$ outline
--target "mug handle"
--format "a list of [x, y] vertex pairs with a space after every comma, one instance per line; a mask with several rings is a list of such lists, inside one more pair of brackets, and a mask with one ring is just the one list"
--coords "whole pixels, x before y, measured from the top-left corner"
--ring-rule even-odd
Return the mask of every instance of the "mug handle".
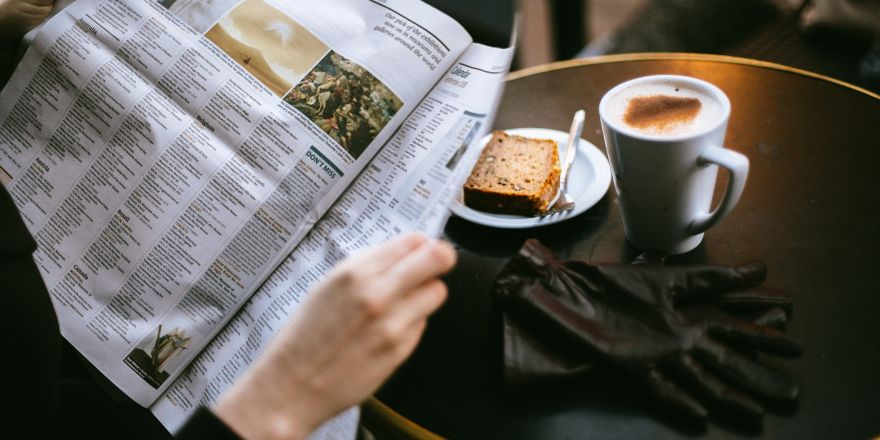
[[719, 147], [709, 147], [698, 157], [698, 165], [703, 166], [715, 164], [727, 169], [729, 174], [729, 179], [724, 197], [713, 212], [698, 214], [688, 227], [687, 232], [693, 236], [704, 232], [715, 225], [730, 213], [739, 200], [745, 185], [749, 169], [749, 161], [743, 154], [727, 149]]

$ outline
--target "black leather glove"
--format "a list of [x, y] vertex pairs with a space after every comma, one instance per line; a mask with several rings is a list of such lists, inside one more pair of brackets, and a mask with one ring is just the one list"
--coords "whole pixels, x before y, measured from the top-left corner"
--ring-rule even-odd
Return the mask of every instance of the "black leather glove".
[[800, 388], [793, 380], [762, 365], [755, 356], [758, 351], [791, 357], [801, 354], [800, 346], [779, 331], [788, 319], [789, 298], [775, 291], [755, 289], [766, 277], [766, 266], [762, 263], [752, 263], [737, 267], [717, 266], [666, 267], [627, 265], [594, 265], [579, 261], [558, 261], [551, 252], [535, 240], [529, 240], [500, 273], [494, 287], [496, 300], [503, 306], [505, 379], [521, 382], [538, 378], [581, 374], [600, 362], [610, 363], [623, 369], [642, 381], [653, 394], [672, 410], [693, 419], [706, 419], [708, 406], [758, 420], [763, 414], [763, 408], [749, 394], [784, 402], [795, 401]]

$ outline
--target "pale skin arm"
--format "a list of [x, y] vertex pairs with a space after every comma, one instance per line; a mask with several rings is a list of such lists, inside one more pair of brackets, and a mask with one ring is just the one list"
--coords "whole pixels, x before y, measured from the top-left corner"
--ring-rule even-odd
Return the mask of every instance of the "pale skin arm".
[[277, 335], [261, 358], [220, 399], [213, 411], [238, 434], [247, 439], [304, 438], [323, 422], [344, 409], [361, 402], [374, 392], [414, 349], [425, 327], [427, 317], [443, 303], [447, 294], [445, 286], [437, 277], [450, 269], [455, 263], [455, 253], [447, 243], [428, 240], [420, 235], [409, 235], [354, 256], [340, 264], [311, 294], [298, 311]]

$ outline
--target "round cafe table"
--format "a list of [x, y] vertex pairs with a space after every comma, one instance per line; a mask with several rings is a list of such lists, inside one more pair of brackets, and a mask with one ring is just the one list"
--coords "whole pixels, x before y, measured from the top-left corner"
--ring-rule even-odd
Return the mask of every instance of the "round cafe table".
[[[613, 186], [599, 203], [582, 214], [557, 225], [525, 230], [492, 229], [452, 217], [444, 232], [459, 252], [459, 264], [446, 279], [451, 293], [445, 306], [432, 318], [423, 339], [413, 356], [399, 369], [368, 406], [364, 417], [392, 420], [409, 436], [429, 438], [433, 435], [455, 438], [739, 438], [870, 438], [880, 435], [880, 235], [878, 208], [880, 201], [880, 96], [830, 78], [774, 64], [731, 57], [682, 54], [633, 54], [562, 62], [511, 73], [495, 123], [495, 128], [542, 127], [567, 131], [573, 113], [582, 107], [588, 113], [583, 137], [605, 151], [596, 108], [603, 93], [624, 80], [651, 74], [682, 74], [704, 79], [719, 86], [733, 102], [725, 145], [748, 156], [751, 168], [744, 195], [731, 215], [707, 233], [700, 247], [668, 262], [733, 264], [756, 259], [765, 260], [770, 270], [765, 284], [792, 293], [796, 307], [787, 331], [806, 348], [799, 360], [771, 360], [773, 365], [799, 379], [802, 395], [796, 407], [769, 407], [761, 427], [746, 427], [725, 419], [711, 419], [705, 428], [684, 427], [662, 416], [637, 387], [612, 373], [588, 376], [574, 383], [550, 384], [517, 392], [504, 391], [500, 378], [500, 348], [490, 287], [497, 273], [527, 238], [535, 237], [563, 257], [600, 262], [629, 262], [640, 253], [625, 241]], [[716, 200], [725, 183], [722, 177], [716, 190]]]

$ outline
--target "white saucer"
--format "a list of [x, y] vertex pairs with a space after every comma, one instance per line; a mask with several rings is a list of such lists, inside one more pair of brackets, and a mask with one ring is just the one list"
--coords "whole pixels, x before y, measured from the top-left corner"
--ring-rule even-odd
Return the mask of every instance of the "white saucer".
[[[469, 221], [486, 226], [511, 229], [537, 227], [556, 223], [574, 217], [592, 207], [602, 198], [609, 188], [611, 177], [610, 167], [604, 154], [595, 146], [584, 139], [580, 139], [577, 154], [573, 164], [569, 178], [568, 193], [575, 201], [575, 206], [572, 210], [543, 217], [530, 217], [489, 213], [472, 209], [463, 204], [463, 196], [461, 192], [452, 203], [451, 211], [458, 216]], [[518, 128], [504, 131], [510, 134], [533, 138], [551, 139], [557, 142], [560, 158], [563, 157], [563, 149], [569, 133], [556, 130], [539, 128]], [[480, 140], [483, 147], [491, 138], [491, 134]]]

